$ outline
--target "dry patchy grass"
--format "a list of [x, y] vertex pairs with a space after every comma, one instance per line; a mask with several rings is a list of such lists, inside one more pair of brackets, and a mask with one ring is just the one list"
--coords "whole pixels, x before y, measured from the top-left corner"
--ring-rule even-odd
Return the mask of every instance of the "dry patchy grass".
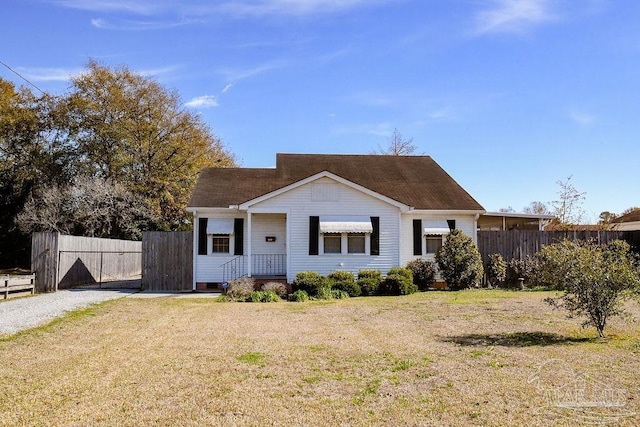
[[[431, 292], [402, 297], [368, 297], [326, 303], [224, 304], [208, 299], [124, 299], [108, 302], [0, 342], [0, 425], [470, 425], [575, 425], [590, 415], [622, 425], [637, 425], [640, 411], [640, 337], [636, 322], [613, 319], [606, 340], [599, 340], [594, 330], [580, 330], [577, 320], [570, 320], [541, 301], [550, 294], [494, 291], [465, 291], [455, 293]], [[592, 389], [621, 391], [621, 407], [565, 409], [554, 406], [550, 389], [571, 383], [573, 370]], [[640, 313], [636, 306], [630, 306], [637, 317]]]

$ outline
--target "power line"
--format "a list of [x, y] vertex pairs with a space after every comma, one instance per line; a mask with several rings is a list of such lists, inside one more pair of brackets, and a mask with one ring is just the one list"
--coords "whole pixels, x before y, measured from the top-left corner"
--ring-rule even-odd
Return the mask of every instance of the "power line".
[[15, 74], [30, 85], [42, 93], [43, 95], [47, 95], [46, 92], [45, 92], [33, 83], [19, 73], [13, 69], [8, 65], [2, 61], [0, 61], [0, 65], [1, 64], [13, 73]]

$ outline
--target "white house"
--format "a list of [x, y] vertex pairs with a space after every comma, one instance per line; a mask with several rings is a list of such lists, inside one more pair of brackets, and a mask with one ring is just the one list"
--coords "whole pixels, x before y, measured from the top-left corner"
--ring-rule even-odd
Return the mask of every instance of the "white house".
[[240, 168], [209, 168], [202, 170], [187, 208], [194, 216], [194, 289], [205, 289], [241, 276], [264, 278], [282, 278], [291, 283], [298, 272], [311, 270], [325, 275], [337, 270], [356, 272], [361, 269], [380, 269], [384, 275], [391, 267], [404, 265], [414, 258], [432, 259], [450, 229], [457, 228], [476, 239], [477, 219], [486, 211], [429, 156], [276, 154], [276, 168], [264, 169]]

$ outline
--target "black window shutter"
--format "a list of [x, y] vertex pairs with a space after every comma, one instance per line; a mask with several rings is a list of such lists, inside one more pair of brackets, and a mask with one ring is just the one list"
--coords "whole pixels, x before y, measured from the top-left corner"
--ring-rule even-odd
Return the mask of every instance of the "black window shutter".
[[243, 255], [243, 240], [244, 222], [243, 218], [234, 218], [234, 255]]
[[310, 216], [309, 231], [309, 255], [318, 255], [319, 251], [319, 216]]
[[422, 256], [422, 239], [423, 235], [422, 224], [422, 220], [416, 218], [413, 222], [413, 254], [415, 255]]
[[454, 230], [456, 227], [456, 220], [447, 220], [448, 225], [450, 230]]
[[207, 218], [199, 218], [198, 227], [198, 255], [207, 255], [207, 236], [206, 232], [208, 220]]
[[370, 255], [380, 255], [379, 244], [379, 217], [371, 217], [372, 231], [370, 238]]

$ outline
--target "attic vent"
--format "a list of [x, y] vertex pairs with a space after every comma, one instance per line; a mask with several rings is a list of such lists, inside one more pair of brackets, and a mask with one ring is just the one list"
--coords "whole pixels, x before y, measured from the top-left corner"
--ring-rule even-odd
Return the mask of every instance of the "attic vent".
[[330, 201], [335, 202], [339, 200], [338, 185], [330, 183], [316, 183], [312, 185], [312, 201]]

